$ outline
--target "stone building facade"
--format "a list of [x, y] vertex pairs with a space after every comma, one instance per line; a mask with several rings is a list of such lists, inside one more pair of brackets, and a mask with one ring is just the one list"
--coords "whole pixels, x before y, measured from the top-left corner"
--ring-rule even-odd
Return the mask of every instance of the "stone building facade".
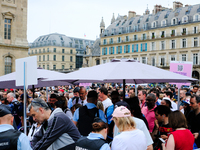
[[0, 75], [2, 75], [10, 73], [14, 71], [15, 71], [15, 60], [19, 58], [28, 57], [28, 51], [27, 30], [27, 0], [1, 0], [0, 3], [0, 10], [1, 14], [0, 19], [0, 48]]
[[53, 34], [43, 35], [39, 37], [32, 43], [30, 45], [29, 55], [32, 56], [37, 56], [37, 61], [38, 67], [40, 67], [49, 70], [53, 70], [66, 73], [77, 69], [82, 67], [83, 63], [83, 56], [85, 55], [86, 51], [86, 46], [91, 46], [95, 43], [94, 42], [93, 40], [89, 40], [71, 37], [69, 37], [65, 35], [56, 33], [51, 33]]
[[[101, 22], [100, 27], [101, 31], [100, 36], [100, 54], [99, 58], [101, 63], [105, 63], [115, 58], [119, 59], [124, 58], [131, 58], [139, 61], [143, 63], [169, 70], [170, 61], [189, 61], [193, 62], [193, 69], [192, 76], [199, 79], [200, 67], [200, 4], [194, 5], [187, 5], [183, 7], [183, 4], [179, 2], [173, 2], [174, 9], [165, 8], [159, 5], [155, 5], [154, 9], [152, 14], [149, 13], [149, 10], [146, 10], [143, 16], [138, 15], [133, 11], [129, 11], [128, 16], [118, 16], [114, 21], [112, 17], [111, 24], [105, 29], [105, 24]], [[88, 64], [94, 64], [93, 62]]]

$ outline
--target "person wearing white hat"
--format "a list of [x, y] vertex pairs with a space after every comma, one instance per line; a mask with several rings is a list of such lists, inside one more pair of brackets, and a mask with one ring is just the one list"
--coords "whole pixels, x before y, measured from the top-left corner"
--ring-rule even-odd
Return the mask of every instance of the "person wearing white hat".
[[112, 116], [115, 123], [121, 133], [119, 135], [115, 136], [112, 143], [111, 150], [130, 150], [134, 149], [139, 150], [146, 150], [147, 148], [147, 140], [144, 134], [141, 130], [135, 128], [135, 126], [136, 126], [130, 111], [125, 107], [124, 106], [120, 106], [115, 109]]

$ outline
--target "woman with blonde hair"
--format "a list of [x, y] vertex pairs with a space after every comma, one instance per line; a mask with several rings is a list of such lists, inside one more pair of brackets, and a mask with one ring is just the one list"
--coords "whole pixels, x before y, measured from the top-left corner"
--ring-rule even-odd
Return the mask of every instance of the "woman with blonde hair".
[[119, 135], [115, 136], [113, 140], [111, 149], [114, 150], [146, 150], [147, 148], [147, 141], [144, 134], [141, 130], [135, 128], [135, 123], [132, 116], [131, 117], [131, 112], [125, 107], [124, 106], [120, 106], [115, 109], [112, 116], [115, 123], [121, 133]]

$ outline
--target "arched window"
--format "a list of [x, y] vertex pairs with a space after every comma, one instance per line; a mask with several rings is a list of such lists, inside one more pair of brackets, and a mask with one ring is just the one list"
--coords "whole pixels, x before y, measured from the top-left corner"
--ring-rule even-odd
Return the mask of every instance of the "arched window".
[[12, 72], [12, 58], [8, 56], [9, 57], [5, 57], [5, 74], [8, 74]]

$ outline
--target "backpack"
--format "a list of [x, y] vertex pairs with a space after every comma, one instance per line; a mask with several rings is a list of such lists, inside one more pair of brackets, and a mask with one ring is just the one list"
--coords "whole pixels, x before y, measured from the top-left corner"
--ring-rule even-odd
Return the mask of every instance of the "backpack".
[[79, 116], [78, 125], [78, 129], [81, 135], [86, 136], [92, 131], [92, 123], [94, 122], [94, 118], [99, 117], [99, 109], [95, 107], [91, 109], [88, 109], [87, 106], [83, 106], [79, 108]]
[[13, 104], [12, 111], [11, 112], [14, 117], [14, 119], [16, 123], [17, 127], [21, 127], [19, 125], [21, 124], [21, 120], [20, 115], [24, 115], [19, 112], [21, 112], [20, 109], [21, 111], [20, 107], [21, 109], [20, 105], [21, 106], [19, 102], [16, 101], [11, 104]]
[[74, 104], [77, 104], [79, 100], [79, 97], [73, 97], [72, 99], [72, 103], [73, 105], [73, 101], [76, 100], [76, 103]]

